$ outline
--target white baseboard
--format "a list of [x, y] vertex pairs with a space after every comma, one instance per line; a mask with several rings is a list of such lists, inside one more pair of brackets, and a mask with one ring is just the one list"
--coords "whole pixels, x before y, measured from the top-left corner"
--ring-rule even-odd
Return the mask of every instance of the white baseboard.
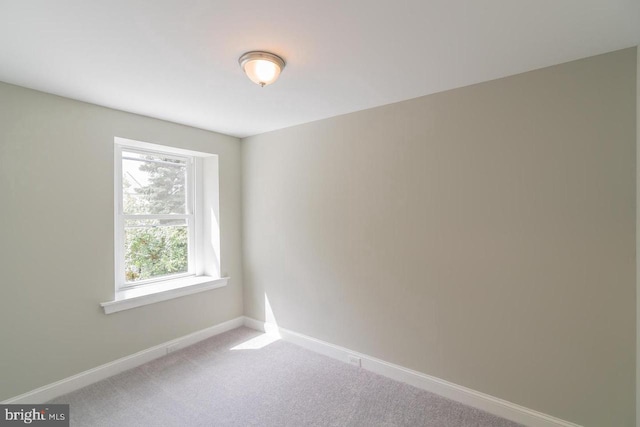
[[259, 321], [245, 316], [243, 324], [247, 327], [252, 329], [271, 334], [279, 335], [280, 328], [276, 324], [264, 322]]
[[524, 425], [532, 427], [581, 427], [578, 425], [462, 386], [363, 354], [270, 324], [247, 317], [239, 317], [141, 351], [12, 398], [0, 403], [7, 404], [40, 404], [122, 372], [136, 367], [167, 354], [243, 325], [256, 330], [278, 335], [283, 339], [315, 352], [346, 362], [353, 356], [360, 358], [362, 368], [411, 385]]
[[392, 379], [406, 383], [416, 387], [521, 424], [532, 427], [581, 427], [578, 425], [498, 398], [425, 374], [338, 346], [270, 324], [244, 316], [244, 325], [250, 328], [271, 333], [278, 333], [283, 340], [288, 341], [310, 350], [348, 363], [349, 356], [355, 356], [361, 360], [361, 367], [368, 370]]
[[245, 317], [239, 317], [147, 349], [80, 373], [1, 402], [3, 404], [40, 404], [122, 372], [136, 367], [172, 352], [243, 325], [245, 321]]

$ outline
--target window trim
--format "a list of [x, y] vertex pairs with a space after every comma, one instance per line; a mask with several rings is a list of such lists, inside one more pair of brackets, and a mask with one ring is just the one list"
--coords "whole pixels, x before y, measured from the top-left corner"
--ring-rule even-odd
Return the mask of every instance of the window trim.
[[128, 147], [137, 150], [166, 153], [171, 156], [194, 157], [194, 171], [193, 178], [194, 198], [193, 209], [200, 214], [194, 222], [196, 235], [194, 241], [196, 246], [194, 263], [196, 275], [162, 280], [140, 286], [119, 289], [116, 282], [117, 278], [116, 270], [118, 257], [114, 255], [114, 288], [114, 293], [110, 301], [99, 303], [105, 315], [142, 306], [227, 286], [231, 278], [221, 270], [220, 219], [219, 154], [192, 150], [192, 149], [146, 142], [114, 136], [114, 170], [112, 178], [114, 183], [114, 244], [118, 239], [118, 228], [116, 224], [119, 203], [117, 196], [122, 184], [118, 185], [116, 177], [122, 177], [122, 166], [117, 147]]
[[227, 286], [230, 279], [229, 277], [216, 278], [208, 276], [192, 276], [184, 278], [159, 282], [143, 287], [138, 287], [117, 292], [114, 300], [101, 303], [100, 304], [105, 314], [109, 314], [180, 297]]

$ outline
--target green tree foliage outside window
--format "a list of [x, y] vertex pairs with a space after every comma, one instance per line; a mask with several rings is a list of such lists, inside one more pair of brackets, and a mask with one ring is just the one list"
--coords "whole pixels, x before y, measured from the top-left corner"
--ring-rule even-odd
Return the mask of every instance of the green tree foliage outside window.
[[[188, 232], [186, 219], [125, 219], [125, 277], [127, 282], [134, 282], [155, 277], [188, 272]], [[125, 214], [186, 214], [186, 165], [183, 161], [157, 156], [140, 156], [141, 160], [130, 163], [137, 166], [137, 175], [146, 178], [138, 181], [133, 174], [123, 173], [123, 206]]]

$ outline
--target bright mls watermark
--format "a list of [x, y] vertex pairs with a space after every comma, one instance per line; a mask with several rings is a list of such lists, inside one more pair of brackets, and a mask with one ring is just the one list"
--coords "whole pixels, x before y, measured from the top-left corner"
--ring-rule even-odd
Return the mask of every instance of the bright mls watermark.
[[40, 427], [69, 427], [69, 404], [51, 404], [33, 405], [11, 404], [0, 404], [0, 427], [8, 426], [29, 425]]

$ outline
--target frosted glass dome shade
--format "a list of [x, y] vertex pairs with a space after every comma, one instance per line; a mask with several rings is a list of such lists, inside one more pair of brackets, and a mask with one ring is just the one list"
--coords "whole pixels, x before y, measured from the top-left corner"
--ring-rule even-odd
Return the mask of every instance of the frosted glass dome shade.
[[259, 52], [248, 52], [240, 57], [239, 62], [247, 76], [255, 83], [263, 87], [276, 81], [285, 65], [284, 60], [276, 55], [266, 52]]

